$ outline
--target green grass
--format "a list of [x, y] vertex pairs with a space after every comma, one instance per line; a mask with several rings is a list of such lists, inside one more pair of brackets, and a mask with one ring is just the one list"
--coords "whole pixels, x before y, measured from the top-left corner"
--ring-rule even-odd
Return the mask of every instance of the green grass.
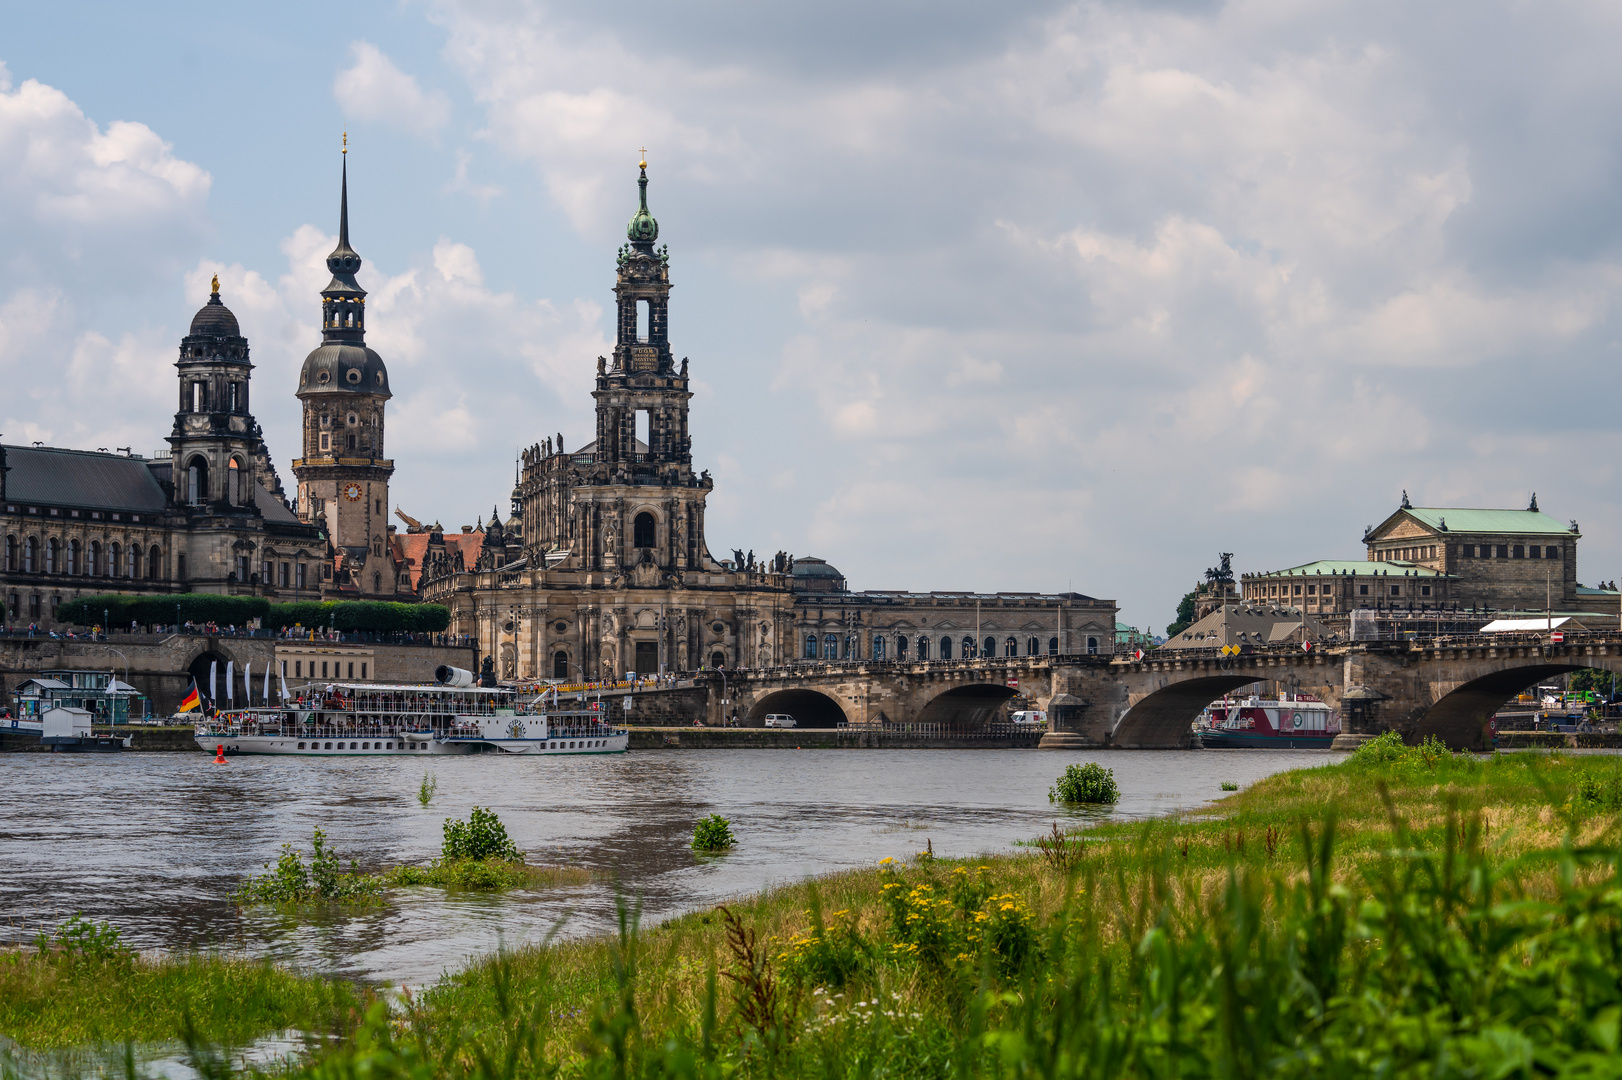
[[629, 909], [616, 938], [525, 949], [479, 961], [416, 998], [402, 1019], [375, 1014], [354, 1039], [308, 1069], [310, 1076], [777, 1076], [790, 1077], [1137, 1076], [1446, 1076], [1615, 1075], [1622, 1027], [1622, 878], [1618, 878], [1617, 818], [1603, 803], [1622, 761], [1513, 754], [1480, 761], [1423, 748], [1390, 755], [1383, 747], [1352, 762], [1273, 776], [1201, 813], [1140, 823], [1110, 823], [1026, 855], [895, 864], [828, 877], [639, 931]]
[[185, 1039], [189, 1028], [195, 1038], [215, 1044], [240, 1045], [269, 1032], [292, 1028], [314, 1032], [350, 1031], [359, 1017], [361, 998], [351, 984], [297, 975], [268, 963], [215, 955], [148, 959], [129, 955], [102, 960], [27, 951], [0, 952], [0, 1033], [31, 1049], [48, 1049], [130, 1041], [149, 1042]]

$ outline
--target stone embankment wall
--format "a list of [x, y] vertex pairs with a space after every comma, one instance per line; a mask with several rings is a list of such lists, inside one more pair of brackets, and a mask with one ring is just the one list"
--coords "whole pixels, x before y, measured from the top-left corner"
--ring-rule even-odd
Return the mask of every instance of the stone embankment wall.
[[635, 750], [745, 748], [762, 749], [1000, 749], [1034, 748], [1037, 735], [974, 739], [946, 738], [858, 729], [807, 728], [797, 729], [675, 727], [669, 728], [633, 727], [630, 731], [630, 749]]

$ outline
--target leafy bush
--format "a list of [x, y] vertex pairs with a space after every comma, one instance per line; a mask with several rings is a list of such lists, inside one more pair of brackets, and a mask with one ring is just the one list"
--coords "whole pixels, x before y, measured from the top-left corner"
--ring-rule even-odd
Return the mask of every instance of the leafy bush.
[[449, 626], [449, 610], [441, 605], [364, 601], [299, 601], [270, 605], [264, 625], [278, 629], [301, 626], [307, 629], [334, 628], [340, 631], [388, 632], [441, 632]]
[[1106, 769], [1093, 761], [1083, 765], [1069, 764], [1049, 792], [1049, 801], [1070, 804], [1115, 804], [1119, 799], [1119, 792], [1111, 769]]
[[1222, 781], [1220, 784], [1220, 790], [1227, 792], [1233, 792], [1239, 790], [1239, 786], [1236, 782], [1228, 781]]
[[1432, 771], [1442, 763], [1453, 759], [1456, 755], [1433, 733], [1415, 746], [1406, 745], [1400, 734], [1394, 731], [1387, 731], [1364, 743], [1353, 752], [1351, 760], [1359, 765], [1404, 766], [1421, 766]]
[[417, 798], [420, 804], [425, 808], [430, 804], [437, 790], [437, 777], [425, 773], [420, 784]]
[[265, 598], [230, 596], [202, 593], [182, 593], [154, 596], [140, 596], [124, 594], [104, 594], [70, 600], [59, 606], [57, 616], [60, 621], [86, 626], [106, 624], [113, 627], [128, 626], [132, 621], [143, 625], [172, 624], [177, 620], [198, 623], [213, 622], [221, 626], [245, 626], [253, 620], [264, 618], [271, 606]]
[[39, 953], [69, 962], [78, 962], [126, 964], [135, 958], [134, 950], [123, 943], [121, 931], [107, 923], [90, 921], [77, 914], [60, 924], [52, 936], [41, 933], [36, 936], [34, 943]]
[[873, 947], [861, 936], [851, 912], [845, 909], [834, 913], [832, 925], [824, 926], [813, 908], [814, 925], [807, 933], [791, 935], [787, 946], [777, 957], [784, 975], [793, 982], [806, 986], [841, 988], [853, 977], [867, 966], [872, 957]]
[[704, 852], [715, 852], [724, 851], [735, 845], [736, 840], [730, 830], [730, 822], [719, 814], [713, 813], [695, 823], [691, 844], [692, 850]]
[[445, 818], [441, 860], [447, 863], [461, 860], [482, 861], [492, 859], [509, 862], [522, 862], [523, 855], [509, 838], [497, 815], [487, 809], [475, 806], [471, 811], [469, 820], [465, 823], [451, 818]]
[[325, 901], [348, 902], [367, 902], [381, 893], [382, 883], [376, 876], [360, 873], [357, 862], [351, 861], [349, 871], [343, 871], [338, 855], [327, 844], [322, 829], [314, 828], [312, 839], [312, 853], [309, 867], [305, 865], [302, 854], [286, 843], [274, 868], [265, 863], [265, 874], [249, 878], [236, 892], [238, 903], [298, 904]]
[[519, 861], [458, 859], [450, 860], [441, 859], [426, 867], [398, 866], [387, 872], [383, 878], [390, 886], [435, 886], [451, 890], [492, 891], [534, 884], [537, 870]]
[[1612, 811], [1622, 810], [1622, 776], [1615, 774], [1603, 777], [1592, 773], [1585, 773], [1578, 778], [1578, 797], [1585, 802], [1591, 803], [1602, 809]]

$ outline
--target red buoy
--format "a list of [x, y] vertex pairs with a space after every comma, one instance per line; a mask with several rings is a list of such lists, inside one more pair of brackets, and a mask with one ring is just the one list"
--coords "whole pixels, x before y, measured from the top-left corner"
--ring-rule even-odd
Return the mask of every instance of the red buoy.
[[222, 765], [228, 764], [224, 754], [223, 744], [218, 744], [214, 763]]

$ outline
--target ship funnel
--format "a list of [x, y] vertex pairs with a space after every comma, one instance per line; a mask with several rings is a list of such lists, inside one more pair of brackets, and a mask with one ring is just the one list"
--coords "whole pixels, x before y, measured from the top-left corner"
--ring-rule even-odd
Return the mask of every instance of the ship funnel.
[[436, 681], [445, 686], [458, 688], [474, 686], [476, 680], [472, 672], [451, 666], [445, 665], [439, 665], [435, 671]]

